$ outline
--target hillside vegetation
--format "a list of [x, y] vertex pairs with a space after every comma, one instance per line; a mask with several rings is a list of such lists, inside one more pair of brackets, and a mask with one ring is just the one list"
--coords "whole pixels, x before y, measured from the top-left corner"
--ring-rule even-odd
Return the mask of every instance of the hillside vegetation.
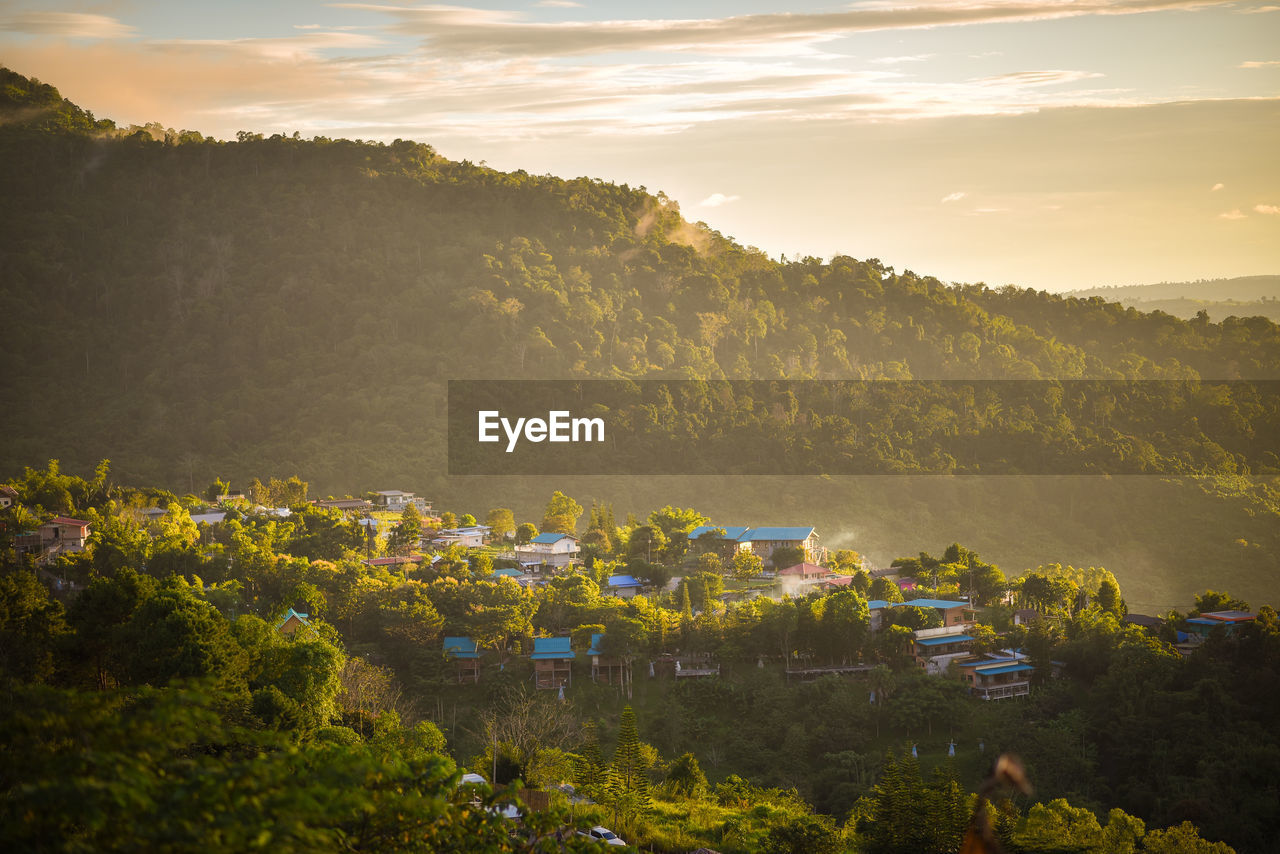
[[[0, 73], [0, 283], [0, 396], [0, 473], [52, 456], [83, 472], [105, 456], [124, 482], [158, 482], [182, 492], [221, 476], [240, 482], [251, 473], [306, 474], [322, 494], [399, 487], [458, 503], [534, 506], [548, 491], [546, 480], [449, 479], [443, 439], [444, 380], [462, 378], [908, 379], [913, 378], [1280, 379], [1280, 328], [1263, 318], [1185, 321], [1165, 314], [1147, 314], [1096, 298], [1072, 299], [1021, 289], [949, 284], [869, 258], [775, 260], [687, 221], [663, 194], [586, 178], [566, 180], [446, 160], [427, 145], [242, 134], [232, 143], [153, 125], [122, 130], [62, 99], [55, 89], [5, 70]], [[780, 479], [733, 486], [679, 477], [657, 485], [599, 478], [564, 484], [623, 507], [696, 502], [716, 515], [772, 513], [771, 521], [816, 523], [826, 533], [854, 529], [861, 549], [881, 559], [919, 536], [979, 540], [953, 528], [1018, 531], [980, 545], [1009, 564], [1054, 559], [1109, 564], [1142, 600], [1170, 604], [1190, 592], [1173, 580], [1185, 560], [1216, 565], [1248, 596], [1262, 591], [1276, 569], [1275, 494], [1261, 467], [1230, 454], [1196, 457], [1191, 470], [1212, 480], [1153, 485], [973, 479], [963, 487], [851, 480]], [[1080, 506], [1124, 527], [1125, 538], [1100, 538], [1044, 509], [1078, 498]], [[1222, 415], [1256, 443], [1276, 412], [1226, 402]], [[1130, 541], [1157, 552], [1142, 558], [1162, 578], [1148, 585], [1114, 560]], [[1187, 474], [1170, 452], [1153, 471]], [[923, 463], [896, 468], [903, 475], [938, 471]], [[963, 507], [932, 498], [961, 490]]]

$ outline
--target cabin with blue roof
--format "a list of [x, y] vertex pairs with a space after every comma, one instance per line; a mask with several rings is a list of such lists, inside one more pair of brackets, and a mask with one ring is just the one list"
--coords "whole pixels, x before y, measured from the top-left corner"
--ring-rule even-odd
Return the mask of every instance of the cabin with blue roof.
[[620, 598], [632, 598], [642, 589], [642, 583], [633, 576], [625, 574], [619, 574], [608, 577], [605, 594]]
[[575, 657], [569, 637], [535, 638], [533, 653], [530, 657], [534, 664], [534, 674], [535, 686], [540, 689], [556, 689], [571, 685], [572, 662]]
[[604, 637], [604, 633], [592, 633], [591, 638], [591, 644], [587, 654], [592, 660], [591, 680], [605, 684], [624, 686], [630, 678], [630, 668], [624, 660], [617, 656], [608, 656], [601, 652], [601, 641]]
[[974, 638], [965, 633], [965, 626], [946, 626], [938, 628], [918, 630], [912, 633], [914, 658], [918, 667], [932, 675], [939, 675], [946, 670], [951, 661], [967, 656]]
[[961, 679], [969, 688], [971, 695], [987, 701], [1004, 699], [1028, 695], [1030, 691], [1030, 681], [1035, 669], [1028, 661], [1025, 654], [1011, 650], [1004, 650], [1000, 652], [966, 658], [957, 661]]
[[446, 657], [455, 661], [457, 672], [457, 677], [459, 684], [466, 682], [479, 683], [479, 664], [480, 654], [476, 641], [470, 637], [462, 636], [450, 636], [443, 639], [443, 651]]

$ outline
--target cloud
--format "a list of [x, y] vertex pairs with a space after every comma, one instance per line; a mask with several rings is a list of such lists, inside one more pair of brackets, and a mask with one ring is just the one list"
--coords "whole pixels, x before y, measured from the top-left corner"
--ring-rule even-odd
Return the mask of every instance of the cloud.
[[1231, 0], [1084, 0], [1068, 3], [1051, 0], [1029, 0], [991, 3], [978, 0], [942, 0], [932, 3], [904, 7], [871, 5], [823, 13], [766, 13], [702, 19], [616, 20], [553, 23], [530, 21], [517, 12], [439, 5], [410, 7], [355, 3], [337, 4], [342, 8], [376, 11], [391, 17], [395, 32], [423, 38], [434, 53], [472, 56], [552, 56], [595, 55], [622, 52], [701, 50], [707, 52], [754, 50], [788, 51], [794, 54], [851, 33], [1063, 18], [1091, 15], [1117, 15], [1221, 5]]
[[1220, 182], [1215, 184], [1211, 187], [1210, 192], [1216, 192], [1224, 188], [1225, 185]]
[[871, 64], [888, 65], [926, 61], [936, 55], [929, 53], [925, 54], [902, 56], [882, 57], [869, 60]]
[[940, 204], [944, 204], [964, 199], [968, 193], [959, 191], [957, 192], [953, 192], [947, 195], [940, 200]]
[[1243, 219], [1247, 216], [1238, 209], [1236, 209], [1219, 214], [1217, 218], [1228, 220], [1238, 220]]
[[0, 17], [0, 32], [12, 32], [32, 35], [82, 39], [111, 39], [126, 38], [134, 33], [134, 28], [108, 16], [94, 14], [61, 12], [23, 12]]
[[584, 4], [571, 0], [540, 0], [532, 5], [537, 7], [552, 8], [580, 8]]
[[1255, 69], [1280, 67], [1280, 60], [1269, 60], [1265, 61], [1246, 61], [1241, 63], [1236, 67], [1243, 69]]
[[1259, 204], [1254, 206], [1253, 210], [1258, 213], [1266, 215], [1280, 215], [1280, 206], [1263, 204]]
[[736, 195], [729, 196], [719, 193], [713, 193], [705, 199], [698, 203], [697, 207], [719, 207], [725, 204], [738, 200], [740, 197]]
[[1264, 6], [1260, 6], [1238, 10], [1238, 14], [1256, 14], [1280, 11], [1280, 5], [1266, 5]]

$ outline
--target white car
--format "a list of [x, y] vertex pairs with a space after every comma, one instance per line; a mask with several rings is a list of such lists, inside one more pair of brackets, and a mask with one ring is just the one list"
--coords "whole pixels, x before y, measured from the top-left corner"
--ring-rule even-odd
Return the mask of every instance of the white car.
[[601, 826], [596, 826], [587, 831], [578, 831], [578, 834], [585, 836], [610, 846], [626, 846], [626, 842], [619, 837], [610, 830]]

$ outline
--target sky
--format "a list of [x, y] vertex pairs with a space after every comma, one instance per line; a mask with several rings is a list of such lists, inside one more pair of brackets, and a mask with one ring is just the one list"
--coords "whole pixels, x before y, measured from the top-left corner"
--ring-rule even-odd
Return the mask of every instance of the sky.
[[1050, 290], [1280, 273], [1280, 0], [866, 0], [854, 3], [542, 0], [474, 3], [126, 0], [0, 1], [0, 64], [57, 86], [72, 101], [123, 126], [151, 122], [228, 139], [240, 131], [428, 142], [448, 158], [565, 177], [587, 176], [663, 192], [692, 220], [776, 257], [852, 255], [950, 281], [1018, 285]]

